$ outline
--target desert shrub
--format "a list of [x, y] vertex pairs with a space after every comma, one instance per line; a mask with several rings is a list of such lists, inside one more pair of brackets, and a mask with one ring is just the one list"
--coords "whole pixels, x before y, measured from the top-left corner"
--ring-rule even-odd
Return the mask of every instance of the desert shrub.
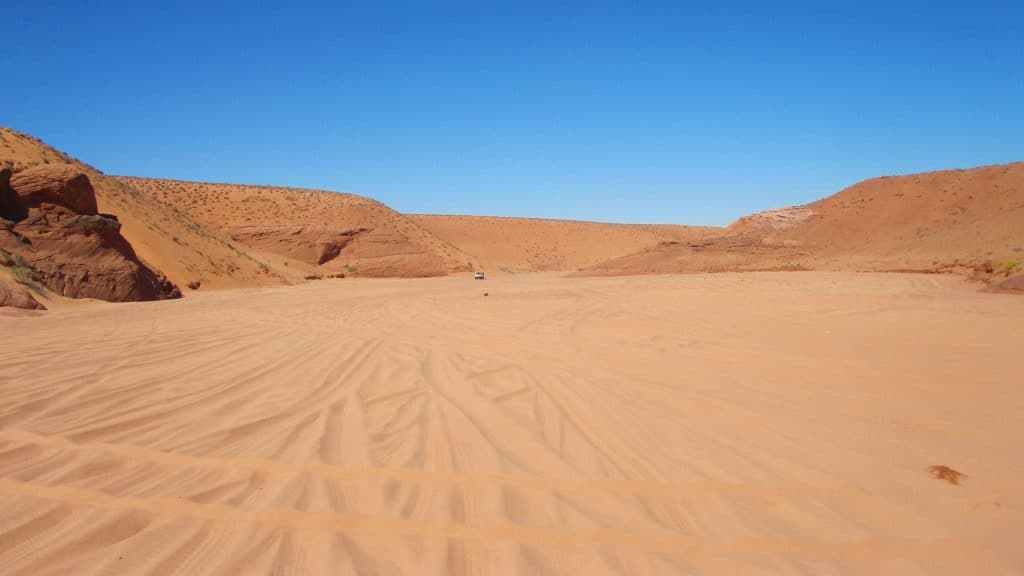
[[1010, 260], [1003, 263], [1003, 271], [1005, 274], [1009, 274], [1013, 272], [1020, 264], [1014, 260]]
[[16, 265], [11, 268], [11, 271], [19, 283], [32, 283], [36, 282], [36, 272], [33, 267], [26, 265]]
[[41, 293], [43, 289], [40, 283], [40, 278], [38, 273], [33, 266], [20, 255], [10, 253], [0, 248], [0, 264], [9, 268], [16, 282], [30, 288], [37, 293]]

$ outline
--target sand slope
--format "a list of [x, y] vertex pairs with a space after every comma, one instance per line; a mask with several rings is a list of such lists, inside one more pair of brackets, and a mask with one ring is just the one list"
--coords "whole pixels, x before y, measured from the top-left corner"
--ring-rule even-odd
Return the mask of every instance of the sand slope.
[[[978, 293], [948, 276], [831, 274], [823, 272], [565, 279], [546, 274], [508, 275], [481, 283], [458, 278], [411, 280], [327, 280], [302, 286], [202, 293], [180, 301], [117, 304], [73, 302], [31, 319], [0, 314], [0, 333], [20, 333], [0, 357], [0, 574], [1018, 574], [1024, 571], [1024, 444], [1024, 392], [1019, 385], [1022, 298]], [[958, 486], [932, 477], [927, 468], [942, 465], [967, 475]]]
[[878, 270], [955, 271], [975, 275], [978, 268], [994, 270], [981, 275], [994, 284], [1005, 266], [1014, 275], [1024, 270], [1024, 163], [866, 180], [825, 199], [804, 206], [768, 211], [742, 218], [727, 228], [661, 225], [629, 225], [521, 218], [426, 215], [403, 215], [372, 199], [348, 194], [270, 186], [197, 183], [145, 178], [109, 177], [30, 136], [0, 128], [0, 166], [26, 167], [42, 163], [69, 162], [89, 172], [102, 211], [116, 214], [123, 224], [123, 233], [143, 260], [181, 286], [199, 280], [206, 289], [302, 282], [310, 276], [437, 276], [478, 267], [492, 272], [566, 270], [594, 276], [741, 270]]
[[1024, 172], [1024, 162], [962, 170], [950, 170], [919, 174], [869, 179], [807, 206], [805, 219], [779, 225], [759, 223], [756, 217], [742, 219], [731, 227], [737, 231], [750, 231], [760, 228], [768, 238], [777, 242], [791, 241], [808, 248], [814, 267], [853, 269], [930, 269], [955, 263], [977, 263], [987, 259], [1002, 262], [1013, 259], [1024, 260]]
[[612, 258], [622, 256], [664, 241], [689, 241], [721, 232], [715, 227], [670, 225], [629, 225], [578, 221], [478, 216], [422, 215], [409, 216], [416, 222], [439, 237], [458, 247], [471, 256], [478, 267], [495, 271], [574, 270]]
[[31, 136], [8, 128], [0, 128], [0, 167], [24, 168], [53, 163], [67, 163], [87, 173], [94, 187], [100, 212], [115, 214], [123, 225], [122, 232], [141, 258], [183, 288], [197, 280], [206, 289], [298, 283], [310, 276], [334, 275], [403, 277], [434, 276], [469, 269], [468, 256], [378, 201], [349, 194], [279, 187], [192, 183], [169, 180], [109, 176]]
[[[161, 179], [118, 177], [119, 181], [186, 213], [192, 218], [225, 237], [265, 253], [278, 271], [286, 261], [292, 266], [323, 274], [340, 273], [357, 276], [411, 277], [443, 275], [455, 270], [468, 270], [468, 259], [460, 250], [446, 243], [382, 203], [365, 197], [344, 193], [271, 186], [196, 183]], [[275, 261], [269, 253], [287, 259]]]
[[1016, 274], [1024, 269], [1024, 162], [962, 170], [953, 170], [866, 180], [829, 197], [804, 206], [775, 210], [741, 218], [714, 240], [647, 247], [633, 254], [596, 264], [587, 271], [594, 273], [617, 274], [749, 269], [900, 270], [935, 271], [959, 269], [966, 271], [989, 260], [998, 268], [1017, 262]]
[[284, 283], [286, 279], [243, 245], [223, 238], [174, 206], [164, 204], [121, 181], [115, 179], [27, 134], [0, 127], [0, 166], [22, 168], [52, 163], [66, 162], [84, 171], [94, 187], [99, 211], [116, 215], [122, 225], [121, 231], [138, 255], [155, 269], [183, 288], [191, 281], [200, 280], [208, 287], [227, 287]]

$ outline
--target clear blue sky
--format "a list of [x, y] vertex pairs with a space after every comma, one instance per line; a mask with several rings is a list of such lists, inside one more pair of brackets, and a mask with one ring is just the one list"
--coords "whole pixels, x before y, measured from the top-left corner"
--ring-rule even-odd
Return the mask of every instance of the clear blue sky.
[[871, 176], [1024, 160], [1024, 1], [1008, 2], [725, 2], [376, 2], [63, 2], [0, 0], [3, 25], [0, 123], [31, 133], [109, 173], [208, 181], [276, 184], [342, 190], [374, 197], [402, 211], [552, 217], [628, 222], [725, 223], [746, 212], [814, 200]]

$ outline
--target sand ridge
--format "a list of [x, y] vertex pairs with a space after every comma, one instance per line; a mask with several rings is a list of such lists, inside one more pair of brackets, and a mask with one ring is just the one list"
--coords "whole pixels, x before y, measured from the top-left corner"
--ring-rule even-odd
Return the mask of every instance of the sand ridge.
[[549, 219], [416, 214], [409, 217], [434, 234], [469, 254], [478, 267], [494, 272], [514, 272], [548, 270], [575, 270], [667, 241], [686, 242], [722, 233], [720, 228], [704, 226], [620, 224]]
[[[788, 269], [821, 270], [951, 272], [972, 276], [981, 271], [985, 281], [995, 282], [1024, 271], [1024, 177], [1024, 162], [965, 169], [867, 179], [824, 199], [802, 206], [771, 210], [738, 219], [720, 234], [699, 241], [653, 246], [588, 267], [584, 273], [597, 274], [677, 273], [682, 272]], [[1004, 269], [1006, 273], [997, 278], [984, 268]]]
[[166, 205], [174, 206], [222, 236], [261, 252], [277, 272], [284, 273], [286, 266], [321, 274], [346, 273], [351, 276], [414, 277], [444, 275], [450, 272], [469, 270], [469, 258], [457, 248], [445, 242], [389, 207], [373, 199], [346, 193], [283, 187], [187, 182], [153, 178], [117, 177], [118, 181], [127, 184]]
[[[326, 280], [301, 286], [201, 292], [185, 300], [118, 304], [80, 302], [33, 317], [0, 315], [0, 330], [19, 334], [0, 361], [0, 574], [320, 573], [325, 574], [670, 574], [689, 573], [1010, 574], [1024, 568], [1017, 542], [1024, 533], [1021, 432], [1024, 400], [1015, 383], [1022, 299], [977, 292], [952, 277], [818, 272], [577, 278], [542, 273], [500, 276], [481, 283], [458, 277], [411, 280]], [[934, 466], [965, 474], [958, 485], [932, 477]]]

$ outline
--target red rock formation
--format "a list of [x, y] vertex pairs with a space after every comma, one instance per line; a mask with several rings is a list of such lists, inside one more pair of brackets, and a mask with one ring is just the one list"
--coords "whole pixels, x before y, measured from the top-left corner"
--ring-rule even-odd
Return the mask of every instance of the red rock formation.
[[0, 214], [7, 222], [0, 233], [0, 247], [21, 258], [27, 267], [33, 270], [35, 280], [61, 295], [73, 298], [91, 297], [111, 301], [152, 300], [179, 297], [181, 292], [163, 277], [143, 263], [120, 232], [121, 225], [115, 216], [98, 214], [94, 191], [87, 175], [73, 166], [64, 164], [48, 164], [30, 168], [20, 172], [0, 174]]
[[38, 302], [28, 289], [13, 280], [0, 275], [0, 308], [5, 307], [10, 307], [33, 310], [46, 310], [45, 306]]
[[[444, 260], [425, 248], [419, 247], [400, 231], [382, 230], [364, 226], [348, 227], [321, 224], [303, 225], [255, 225], [227, 227], [226, 230], [232, 240], [260, 250], [291, 258], [320, 267], [327, 275], [345, 270], [359, 276], [374, 277], [388, 277], [393, 276], [416, 277], [443, 276], [448, 270]], [[359, 265], [349, 267], [353, 262]]]
[[70, 164], [48, 164], [34, 167], [12, 174], [9, 184], [17, 198], [15, 207], [25, 211], [25, 216], [31, 209], [45, 209], [47, 205], [63, 207], [78, 214], [95, 215], [98, 211], [95, 193], [87, 175]]
[[320, 225], [305, 226], [301, 225], [259, 225], [257, 226], [236, 226], [228, 229], [229, 236], [234, 240], [274, 253], [293, 258], [312, 264], [322, 265], [336, 258], [358, 235], [368, 232], [369, 228], [343, 228]]

